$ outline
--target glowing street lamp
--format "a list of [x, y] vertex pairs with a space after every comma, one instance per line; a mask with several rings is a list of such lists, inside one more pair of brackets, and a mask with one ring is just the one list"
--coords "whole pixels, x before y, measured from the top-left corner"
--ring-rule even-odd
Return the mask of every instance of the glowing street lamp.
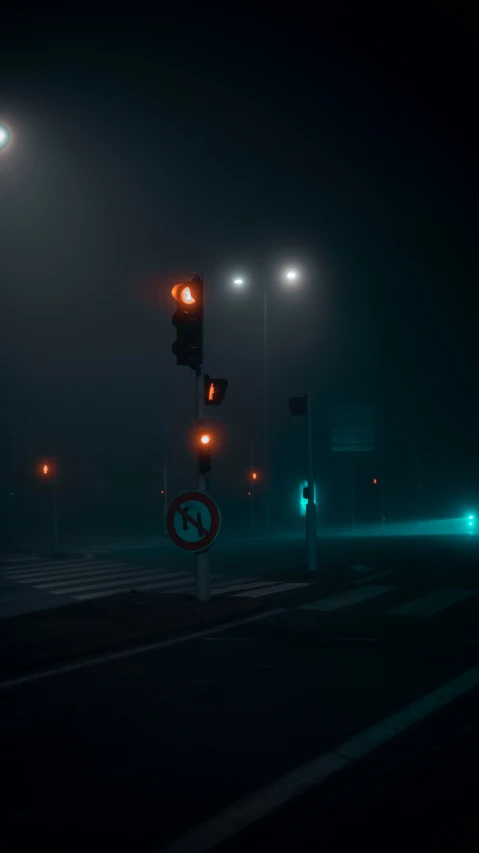
[[7, 147], [10, 141], [10, 132], [6, 126], [0, 124], [0, 150], [1, 150]]
[[[268, 289], [265, 283], [263, 289], [263, 335], [264, 345], [263, 350], [264, 364], [263, 368], [264, 372], [264, 463], [263, 473], [267, 478], [269, 463], [268, 404], [269, 400], [268, 387]], [[298, 269], [289, 267], [281, 269], [277, 275], [280, 280], [286, 280], [289, 284], [298, 283], [301, 277]], [[265, 493], [265, 514], [266, 528], [269, 529], [270, 525], [270, 518], [269, 495], [267, 490]], [[245, 283], [244, 278], [240, 276], [230, 279], [236, 288], [241, 288]]]

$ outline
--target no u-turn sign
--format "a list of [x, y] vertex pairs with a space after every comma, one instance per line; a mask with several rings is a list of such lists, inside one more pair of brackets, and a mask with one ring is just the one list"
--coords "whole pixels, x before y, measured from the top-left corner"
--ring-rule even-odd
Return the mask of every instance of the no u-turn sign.
[[207, 494], [197, 491], [190, 491], [179, 494], [172, 502], [168, 509], [166, 521], [167, 531], [174, 544], [186, 551], [197, 552], [207, 549], [212, 543], [218, 534], [221, 523], [220, 511], [214, 500]]

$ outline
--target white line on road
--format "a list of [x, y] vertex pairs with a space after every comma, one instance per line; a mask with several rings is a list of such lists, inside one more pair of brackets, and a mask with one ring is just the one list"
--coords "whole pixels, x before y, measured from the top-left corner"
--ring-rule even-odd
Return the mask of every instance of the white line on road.
[[268, 586], [268, 587], [250, 591], [251, 592], [243, 592], [236, 595], [233, 597], [241, 597], [256, 598], [280, 592], [302, 587], [310, 586], [309, 583], [278, 583], [273, 586]]
[[[151, 584], [136, 583], [132, 582], [127, 586], [120, 589], [113, 590], [106, 590], [101, 592], [76, 594], [73, 597], [77, 600], [86, 600], [120, 594], [121, 593], [128, 592], [133, 589], [137, 591], [145, 591], [161, 589], [170, 591], [172, 587], [187, 587], [187, 590], [181, 589], [175, 589], [174, 592], [182, 594], [191, 588], [191, 577], [188, 573], [188, 576], [180, 580], [173, 580]], [[211, 577], [218, 577], [218, 574]]]
[[225, 631], [268, 618], [286, 612], [286, 607], [274, 609], [230, 622], [180, 636], [117, 652], [110, 653], [45, 670], [5, 681], [0, 683], [0, 690], [10, 689], [56, 676], [131, 657], [141, 654], [184, 643], [192, 640], [205, 638]]
[[10, 567], [6, 568], [6, 574], [13, 576], [20, 576], [33, 573], [37, 571], [54, 569], [58, 567], [66, 568], [70, 566], [83, 566], [86, 564], [93, 562], [89, 557], [82, 557], [84, 558], [70, 559], [62, 561], [56, 561], [42, 562], [20, 566]]
[[216, 595], [244, 590], [253, 589], [259, 587], [265, 587], [273, 585], [278, 582], [256, 581], [252, 581], [250, 582], [246, 581], [234, 583], [233, 581], [226, 582], [222, 585], [216, 585], [212, 588], [211, 593], [212, 595]]
[[301, 609], [324, 611], [331, 612], [346, 607], [354, 605], [398, 589], [399, 587], [383, 585], [368, 585], [326, 598], [315, 601], [301, 606]]
[[389, 614], [396, 615], [421, 617], [426, 618], [439, 612], [465, 599], [477, 594], [479, 590], [475, 589], [454, 589], [448, 588], [438, 590], [399, 607], [385, 611]]
[[479, 667], [465, 673], [358, 734], [329, 752], [322, 754], [239, 801], [210, 819], [192, 829], [161, 849], [158, 853], [206, 853], [296, 798], [324, 782], [330, 777], [371, 753], [428, 716], [479, 685]]
[[130, 583], [130, 580], [136, 579], [140, 582], [147, 582], [153, 579], [161, 580], [175, 578], [186, 577], [191, 578], [191, 572], [173, 572], [165, 574], [161, 574], [156, 570], [152, 569], [135, 572], [131, 570], [125, 574], [115, 573], [108, 577], [103, 576], [98, 578], [98, 583], [95, 582], [95, 576], [88, 578], [69, 579], [62, 582], [35, 584], [35, 589], [50, 589], [52, 592], [57, 590], [68, 593], [88, 591], [89, 590], [106, 588]]
[[[130, 570], [136, 564], [101, 561], [90, 561], [74, 567], [66, 567], [59, 570], [53, 567], [46, 569], [37, 570], [15, 575], [7, 574], [6, 578], [20, 582], [27, 582], [39, 579], [51, 577], [52, 579], [65, 577], [67, 578], [91, 572], [112, 571], [116, 569]], [[143, 568], [143, 566], [138, 566], [138, 568]]]

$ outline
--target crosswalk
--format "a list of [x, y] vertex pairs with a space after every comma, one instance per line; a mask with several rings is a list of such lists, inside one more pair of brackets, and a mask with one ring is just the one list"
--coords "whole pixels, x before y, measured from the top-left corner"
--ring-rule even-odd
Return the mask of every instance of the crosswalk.
[[[169, 594], [195, 594], [195, 582], [192, 572], [170, 570], [166, 568], [113, 561], [90, 555], [74, 558], [57, 560], [35, 556], [12, 556], [5, 558], [0, 570], [0, 575], [5, 579], [44, 593], [80, 601], [86, 601], [134, 591], [154, 591]], [[245, 577], [226, 579], [217, 574], [212, 574], [211, 596], [223, 595], [256, 598], [307, 586], [307, 583], [285, 583]]]
[[[371, 583], [366, 585], [356, 586], [344, 592], [315, 600], [299, 606], [297, 609], [322, 613], [330, 613], [343, 610], [349, 613], [358, 613], [363, 605], [371, 606], [374, 601], [374, 614], [395, 617], [408, 617], [414, 619], [426, 619], [454, 607], [463, 602], [476, 596], [479, 603], [479, 588], [443, 588], [417, 595], [417, 591], [405, 587]], [[391, 598], [402, 598], [401, 603], [391, 607]], [[380, 602], [386, 597], [390, 603], [386, 606]]]
[[[116, 561], [105, 556], [85, 555], [57, 560], [37, 555], [13, 555], [3, 556], [0, 568], [0, 577], [31, 590], [64, 600], [87, 601], [134, 591], [195, 595], [195, 581], [193, 573], [154, 566]], [[476, 596], [479, 605], [479, 588], [442, 588], [434, 590], [420, 590], [382, 582], [382, 578], [392, 573], [383, 572], [356, 582], [349, 588], [333, 595], [326, 595], [305, 603], [293, 603], [293, 609], [318, 614], [318, 618], [343, 613], [356, 615], [364, 610], [365, 614], [378, 614], [392, 620], [424, 620], [455, 608]], [[250, 577], [225, 578], [217, 573], [211, 576], [211, 595], [255, 599], [264, 598], [269, 601], [273, 596], [313, 586], [309, 583], [288, 582]]]

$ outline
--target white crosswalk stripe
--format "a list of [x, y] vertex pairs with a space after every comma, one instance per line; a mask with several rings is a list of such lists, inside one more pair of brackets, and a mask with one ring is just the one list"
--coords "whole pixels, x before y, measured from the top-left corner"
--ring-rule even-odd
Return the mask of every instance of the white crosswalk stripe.
[[65, 567], [61, 569], [55, 567], [48, 569], [43, 569], [14, 575], [7, 573], [4, 577], [21, 582], [33, 582], [37, 580], [41, 581], [44, 578], [66, 578], [89, 573], [94, 573], [104, 571], [113, 571], [116, 569], [131, 569], [131, 564], [108, 562], [102, 562], [88, 562]]
[[[152, 571], [153, 567], [133, 566], [131, 564], [99, 563], [64, 571], [58, 571], [35, 573], [27, 575], [17, 576], [5, 575], [8, 579], [17, 581], [23, 583], [41, 584], [45, 581], [63, 581], [68, 582], [73, 581], [77, 578], [84, 578], [89, 576], [98, 577], [102, 575], [117, 574], [132, 572]], [[154, 570], [161, 571], [159, 568]]]
[[[39, 556], [26, 562], [24, 558], [18, 563], [11, 559], [2, 568], [3, 576], [24, 586], [57, 596], [66, 596], [73, 600], [84, 601], [128, 592], [132, 590], [141, 591], [155, 590], [163, 593], [195, 595], [196, 587], [193, 573], [174, 571], [168, 569], [130, 563], [118, 562], [93, 556], [56, 560]], [[241, 596], [258, 598], [309, 585], [305, 584], [290, 584], [252, 577], [240, 577], [225, 579], [218, 575], [212, 575], [211, 596]]]
[[41, 561], [35, 564], [30, 563], [23, 565], [18, 565], [14, 567], [3, 567], [6, 574], [13, 577], [37, 573], [41, 573], [43, 571], [48, 572], [54, 569], [65, 570], [71, 567], [83, 566], [94, 563], [90, 558], [85, 557], [77, 559], [61, 561], [47, 562]]
[[[119, 594], [121, 592], [129, 592], [133, 587], [138, 591], [162, 590], [170, 592], [174, 591], [176, 593], [186, 591], [180, 588], [183, 587], [191, 588], [191, 575], [181, 579], [144, 585], [131, 585], [120, 590], [111, 590], [100, 592], [77, 594], [73, 596], [76, 600], [86, 600]], [[218, 577], [216, 575], [212, 577]]]
[[256, 598], [278, 593], [279, 592], [288, 591], [290, 590], [309, 586], [309, 583], [279, 583], [274, 586], [270, 586], [266, 588], [259, 589], [241, 592], [237, 594], [237, 597], [241, 597]]

